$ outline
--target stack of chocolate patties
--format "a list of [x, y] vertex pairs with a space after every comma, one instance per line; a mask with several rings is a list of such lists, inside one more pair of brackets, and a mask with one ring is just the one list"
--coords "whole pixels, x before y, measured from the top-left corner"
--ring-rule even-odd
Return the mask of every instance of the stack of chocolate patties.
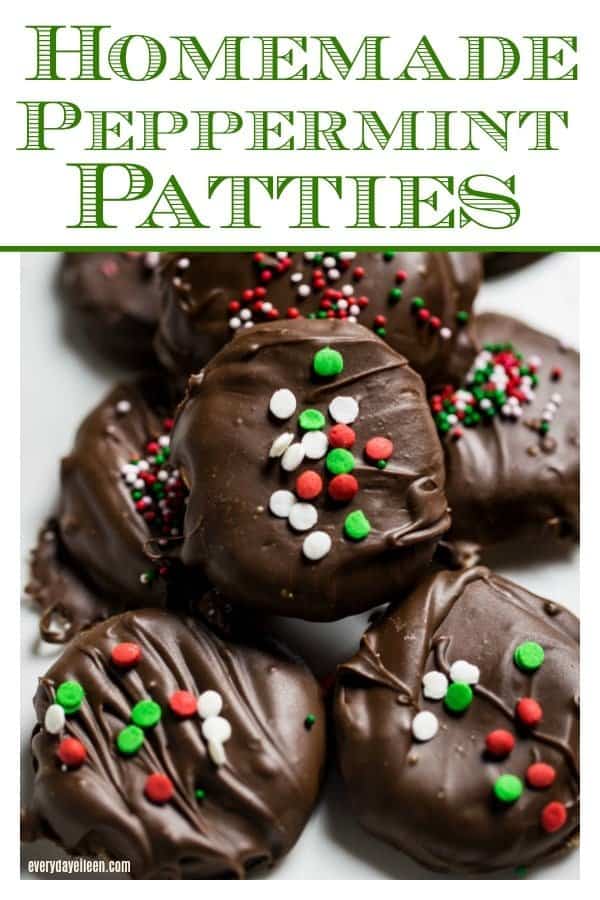
[[[472, 314], [483, 267], [478, 254], [322, 252], [72, 256], [63, 269], [70, 299], [96, 317], [97, 337], [112, 346], [131, 339], [131, 319], [143, 319], [131, 357], [156, 355], [165, 369], [116, 387], [83, 422], [61, 470], [62, 492], [56, 515], [41, 529], [28, 591], [42, 609], [41, 636], [68, 645], [38, 686], [33, 743], [34, 787], [23, 818], [26, 839], [47, 836], [71, 853], [129, 860], [135, 877], [241, 877], [256, 866], [270, 866], [293, 846], [317, 801], [329, 742], [333, 745], [351, 805], [365, 828], [434, 869], [474, 874], [530, 865], [573, 846], [578, 832], [578, 621], [569, 611], [475, 565], [488, 546], [527, 538], [532, 555], [559, 537], [576, 538], [578, 517], [578, 355], [557, 341], [505, 316]], [[354, 658], [340, 665], [330, 703], [303, 661], [266, 635], [272, 614], [325, 622], [384, 605]], [[132, 278], [147, 291], [147, 309], [129, 304]], [[157, 331], [144, 326], [156, 320], [156, 291], [163, 296]], [[102, 324], [122, 332], [116, 341], [101, 336]]]

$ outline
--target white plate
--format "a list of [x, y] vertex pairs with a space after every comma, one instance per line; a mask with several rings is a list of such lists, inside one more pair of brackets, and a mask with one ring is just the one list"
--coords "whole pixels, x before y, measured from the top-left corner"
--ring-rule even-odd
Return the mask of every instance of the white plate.
[[[58, 459], [69, 451], [78, 423], [123, 371], [73, 345], [64, 334], [61, 312], [53, 287], [59, 255], [32, 253], [22, 255], [22, 547], [25, 580], [27, 555], [42, 521], [53, 511], [58, 489]], [[336, 775], [332, 771], [319, 806], [294, 849], [268, 877], [275, 879], [346, 879], [350, 880], [447, 878], [428, 872], [400, 853], [365, 834], [349, 813], [347, 799]], [[477, 311], [491, 310], [517, 316], [577, 347], [579, 258], [576, 254], [554, 254], [521, 270], [485, 283], [477, 300]], [[499, 573], [578, 611], [578, 551], [566, 549], [559, 557], [538, 554], [532, 562], [530, 546], [523, 553], [496, 552], [487, 560]], [[277, 623], [278, 633], [293, 634], [293, 643], [321, 675], [354, 652], [367, 621], [367, 614], [325, 625], [289, 621]], [[45, 671], [57, 650], [38, 643], [36, 613], [26, 606], [22, 618], [22, 733], [24, 798], [30, 783], [29, 740], [34, 719], [31, 701], [39, 675]], [[553, 863], [530, 871], [527, 878], [561, 880], [578, 879], [578, 853], [572, 853]], [[24, 878], [28, 859], [56, 859], [58, 851], [46, 841], [24, 847]]]

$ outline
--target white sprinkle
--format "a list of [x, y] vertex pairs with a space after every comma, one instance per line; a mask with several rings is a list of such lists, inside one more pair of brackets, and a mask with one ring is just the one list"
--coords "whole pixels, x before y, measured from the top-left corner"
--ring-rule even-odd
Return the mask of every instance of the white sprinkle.
[[440, 336], [443, 340], [448, 340], [452, 335], [452, 330], [445, 326], [441, 328], [439, 332]]
[[302, 550], [306, 558], [312, 561], [317, 561], [321, 559], [329, 553], [332, 545], [331, 537], [326, 532], [320, 531], [314, 531], [305, 538], [302, 546]]
[[292, 391], [284, 388], [276, 391], [270, 399], [269, 408], [272, 414], [279, 419], [288, 419], [293, 415], [296, 409], [296, 398]]
[[308, 251], [304, 253], [304, 257], [306, 261], [311, 261], [313, 260], [315, 256], [315, 252], [309, 251]]
[[328, 269], [327, 273], [327, 277], [331, 280], [335, 280], [340, 277], [340, 273], [338, 269], [333, 267]]
[[424, 675], [422, 681], [423, 693], [426, 698], [434, 700], [442, 699], [446, 694], [448, 686], [448, 680], [444, 673], [437, 671], [430, 671]]
[[226, 760], [225, 752], [222, 743], [213, 741], [208, 741], [208, 751], [212, 761], [215, 766], [219, 767], [225, 764]]
[[346, 320], [349, 322], [356, 323], [357, 321], [357, 317], [354, 315], [349, 315]]
[[140, 574], [139, 579], [140, 583], [144, 584], [148, 584], [150, 580], [148, 575], [147, 573], [144, 573]]
[[135, 472], [129, 472], [125, 477], [125, 479], [126, 483], [131, 485], [135, 484], [137, 480], [137, 476]]
[[439, 725], [437, 717], [431, 711], [420, 711], [414, 718], [412, 722], [412, 733], [416, 740], [423, 741], [431, 740], [437, 733]]
[[346, 297], [351, 297], [354, 293], [354, 286], [350, 284], [345, 284], [341, 289], [342, 294]]
[[457, 660], [451, 665], [449, 674], [452, 681], [457, 681], [469, 684], [475, 684], [479, 681], [480, 671], [478, 667], [465, 660]]
[[263, 303], [262, 307], [262, 311], [266, 313], [266, 312], [270, 312], [273, 308], [273, 304], [267, 301]]
[[562, 396], [558, 393], [554, 393], [551, 398], [552, 402], [558, 406], [562, 403]]
[[155, 268], [159, 264], [160, 260], [160, 253], [155, 251], [145, 253], [144, 258], [144, 263], [146, 267], [151, 268]]
[[281, 518], [287, 518], [292, 508], [296, 502], [296, 498], [294, 494], [286, 490], [277, 490], [271, 496], [269, 502], [269, 508], [271, 512], [274, 515]]
[[536, 355], [532, 355], [529, 359], [528, 362], [529, 366], [533, 368], [539, 368], [542, 362], [542, 358]]
[[294, 434], [289, 432], [280, 435], [274, 440], [269, 451], [269, 458], [277, 458], [283, 455], [294, 439]]
[[458, 419], [457, 415], [453, 414], [449, 414], [447, 418], [448, 423], [451, 425], [457, 424], [458, 420]]
[[252, 312], [249, 309], [245, 308], [240, 311], [239, 316], [240, 320], [242, 321], [246, 321], [250, 320], [252, 316]]
[[341, 260], [350, 260], [354, 259], [357, 255], [355, 251], [342, 251], [344, 252], [340, 252], [339, 256]]
[[250, 320], [243, 323], [243, 328], [248, 329], [248, 328], [252, 328], [254, 326], [254, 322], [251, 320]]
[[298, 296], [302, 297], [306, 297], [310, 294], [311, 290], [310, 286], [306, 284], [302, 284], [298, 286], [297, 292]]
[[480, 405], [479, 403], [481, 409], [487, 409], [491, 408], [491, 400], [487, 398], [483, 398], [482, 400], [481, 398]]
[[44, 719], [44, 727], [47, 732], [51, 734], [59, 734], [63, 729], [65, 725], [65, 713], [63, 707], [58, 704], [51, 704], [46, 711]]
[[185, 257], [179, 259], [177, 263], [177, 267], [180, 269], [185, 269], [189, 268], [191, 262], [189, 258]]
[[302, 445], [307, 458], [313, 460], [320, 459], [326, 455], [329, 443], [327, 436], [323, 431], [312, 431], [305, 433], [302, 439]]
[[241, 323], [241, 321], [239, 317], [232, 317], [229, 321], [229, 327], [234, 330], [236, 330], [240, 327]]
[[198, 699], [198, 712], [201, 718], [207, 719], [211, 717], [218, 716], [221, 711], [223, 704], [221, 695], [217, 692], [213, 690], [207, 690], [200, 695]]
[[281, 461], [281, 465], [284, 470], [289, 472], [295, 470], [302, 462], [305, 455], [305, 451], [303, 445], [299, 443], [293, 443], [285, 452]]
[[332, 400], [329, 406], [329, 413], [334, 421], [343, 424], [349, 424], [355, 421], [359, 414], [359, 406], [356, 400], [351, 397], [338, 396]]
[[322, 261], [324, 267], [327, 268], [335, 267], [336, 263], [335, 257], [331, 256], [325, 256]]
[[288, 520], [291, 527], [298, 531], [305, 531], [310, 529], [316, 524], [318, 517], [317, 509], [312, 504], [300, 502], [296, 502], [292, 507], [289, 513]]
[[145, 488], [145, 484], [144, 480], [140, 478], [141, 479], [134, 479], [133, 484], [134, 488], [139, 489], [137, 490], [143, 489]]
[[348, 311], [350, 315], [354, 316], [358, 316], [360, 313], [360, 307], [356, 304], [351, 304]]
[[227, 741], [231, 736], [232, 731], [231, 726], [228, 720], [218, 715], [214, 715], [205, 719], [202, 725], [202, 733], [207, 741], [221, 744]]
[[126, 400], [122, 400], [117, 403], [115, 408], [118, 415], [125, 415], [131, 411], [131, 403]]
[[166, 447], [170, 446], [170, 440], [169, 436], [165, 435], [161, 435], [159, 438], [158, 442], [161, 447]]
[[348, 301], [344, 299], [340, 299], [337, 304], [338, 308], [343, 310], [347, 309], [348, 305]]
[[168, 473], [164, 470], [160, 470], [157, 475], [157, 479], [162, 482], [167, 482], [169, 478], [169, 477]]
[[290, 281], [294, 284], [296, 284], [302, 281], [303, 276], [301, 272], [294, 272], [290, 277]]
[[281, 260], [286, 259], [288, 255], [287, 251], [279, 251], [275, 254], [277, 259]]

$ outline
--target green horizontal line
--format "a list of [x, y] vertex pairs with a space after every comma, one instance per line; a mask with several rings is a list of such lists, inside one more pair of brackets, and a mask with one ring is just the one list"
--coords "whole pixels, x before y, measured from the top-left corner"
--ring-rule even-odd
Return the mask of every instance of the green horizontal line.
[[531, 245], [506, 246], [440, 245], [436, 246], [426, 245], [398, 245], [386, 244], [366, 245], [342, 244], [324, 241], [320, 245], [286, 245], [280, 248], [275, 245], [251, 245], [219, 246], [199, 244], [195, 245], [55, 245], [0, 245], [0, 252], [47, 252], [52, 251], [75, 252], [125, 252], [129, 251], [194, 252], [248, 252], [259, 251], [268, 252], [279, 249], [296, 252], [321, 250], [333, 247], [337, 250], [362, 252], [373, 251], [428, 251], [525, 252], [600, 252], [600, 245], [553, 245], [549, 246]]

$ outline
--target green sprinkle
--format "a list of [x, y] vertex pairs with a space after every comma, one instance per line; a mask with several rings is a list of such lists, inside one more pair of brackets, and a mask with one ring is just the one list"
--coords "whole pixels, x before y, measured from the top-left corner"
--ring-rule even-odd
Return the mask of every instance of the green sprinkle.
[[340, 374], [344, 368], [344, 362], [342, 354], [329, 346], [318, 350], [313, 359], [313, 368], [316, 374], [322, 377], [331, 377]]
[[85, 692], [82, 686], [77, 681], [65, 681], [58, 686], [56, 693], [56, 701], [64, 710], [67, 715], [77, 712], [81, 705], [85, 696]]
[[134, 725], [129, 725], [122, 729], [117, 736], [116, 743], [120, 752], [125, 755], [132, 755], [138, 752], [144, 741], [144, 734], [141, 728]]
[[313, 409], [307, 409], [300, 414], [299, 423], [301, 428], [307, 431], [311, 431], [323, 429], [326, 423], [324, 415], [319, 410]]
[[327, 316], [327, 312], [324, 310], [319, 310], [317, 313], [317, 318], [321, 319], [325, 319]]
[[458, 311], [456, 314], [456, 319], [458, 324], [462, 325], [466, 324], [469, 320], [469, 313], [466, 311]]
[[395, 287], [390, 290], [389, 295], [389, 300], [392, 302], [396, 302], [401, 299], [403, 294], [402, 289], [398, 287]]
[[198, 787], [195, 791], [195, 795], [196, 799], [201, 800], [205, 798], [206, 794], [204, 790]]
[[447, 708], [452, 712], [460, 713], [465, 711], [470, 705], [473, 699], [473, 692], [470, 686], [463, 682], [453, 682], [448, 688], [444, 701]]
[[524, 866], [517, 866], [514, 871], [517, 878], [526, 878], [527, 874], [527, 868]]
[[149, 728], [154, 726], [160, 721], [162, 713], [161, 708], [154, 700], [142, 700], [135, 704], [131, 712], [131, 718], [134, 724], [142, 728]]
[[143, 494], [144, 493], [140, 490], [136, 490], [132, 491], [131, 495], [134, 500], [138, 500], [142, 498]]
[[494, 795], [500, 802], [508, 804], [513, 803], [521, 796], [523, 789], [523, 784], [520, 778], [511, 774], [504, 774], [495, 781], [493, 788]]
[[306, 716], [304, 723], [306, 730], [311, 730], [316, 721], [316, 716], [311, 713]]
[[376, 466], [377, 468], [381, 469], [385, 469], [387, 465], [387, 460], [381, 459], [377, 461]]
[[412, 309], [417, 310], [421, 309], [425, 307], [425, 302], [422, 298], [418, 297], [416, 297], [412, 300], [411, 305]]
[[385, 261], [389, 261], [393, 260], [395, 256], [395, 252], [393, 251], [388, 250], [383, 252], [383, 258]]
[[544, 663], [544, 651], [541, 645], [533, 641], [526, 641], [518, 646], [514, 653], [514, 660], [516, 665], [524, 671], [535, 671]]
[[385, 328], [384, 327], [380, 327], [376, 329], [376, 334], [382, 338], [386, 336], [387, 332]]
[[326, 466], [329, 472], [334, 475], [350, 473], [354, 468], [354, 457], [348, 450], [341, 448], [335, 448], [328, 453], [326, 459]]
[[367, 537], [371, 530], [371, 525], [362, 510], [355, 510], [346, 517], [344, 524], [344, 530], [347, 536], [352, 540], [360, 541]]

